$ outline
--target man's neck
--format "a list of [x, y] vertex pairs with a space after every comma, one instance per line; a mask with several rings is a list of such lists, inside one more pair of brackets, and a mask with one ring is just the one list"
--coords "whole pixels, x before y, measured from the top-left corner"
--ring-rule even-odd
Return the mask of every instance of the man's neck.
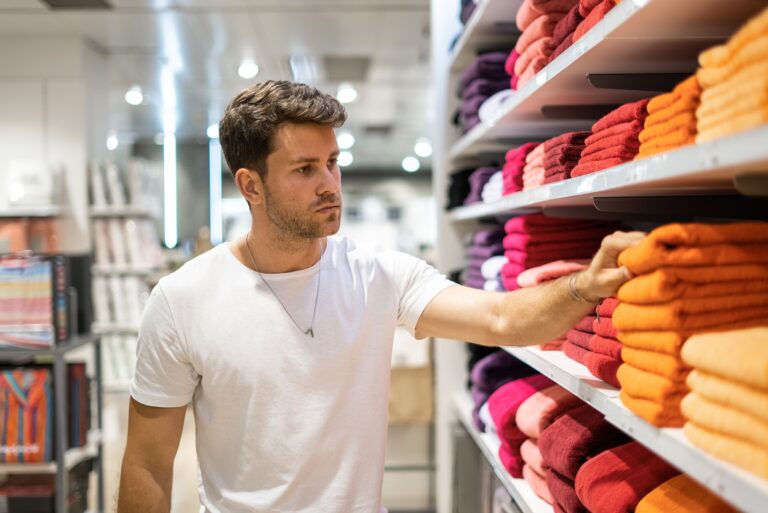
[[258, 272], [271, 274], [290, 272], [308, 268], [316, 264], [321, 257], [327, 243], [327, 237], [312, 239], [287, 239], [276, 234], [271, 234], [266, 230], [260, 230], [252, 228], [247, 237], [243, 237], [236, 241], [233, 249], [238, 259], [248, 267], [253, 268], [252, 257]]

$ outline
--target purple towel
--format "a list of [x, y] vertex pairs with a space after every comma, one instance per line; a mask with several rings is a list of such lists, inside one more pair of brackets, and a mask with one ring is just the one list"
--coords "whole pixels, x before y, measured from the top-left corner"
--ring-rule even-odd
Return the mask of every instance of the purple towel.
[[470, 378], [472, 383], [471, 394], [474, 403], [473, 416], [476, 420], [476, 426], [483, 431], [484, 427], [476, 416], [482, 406], [487, 400], [489, 396], [499, 388], [509, 382], [515, 380], [535, 374], [536, 371], [505, 351], [500, 350], [486, 356], [477, 362], [471, 369]]
[[490, 80], [481, 78], [472, 81], [466, 88], [461, 91], [461, 96], [463, 100], [475, 96], [480, 96], [489, 97], [498, 92], [509, 88], [509, 79], [499, 80]]
[[505, 235], [506, 234], [502, 226], [498, 226], [498, 227], [481, 230], [474, 233], [472, 237], [472, 245], [485, 246], [499, 242], [501, 242]]
[[478, 246], [470, 247], [467, 253], [469, 257], [475, 257], [488, 259], [494, 256], [505, 254], [504, 253], [503, 243], [499, 243], [490, 246], [476, 247]]
[[489, 97], [484, 95], [476, 95], [462, 100], [461, 107], [460, 111], [461, 111], [462, 116], [466, 117], [467, 116], [477, 115], [480, 107]]
[[492, 80], [503, 80], [508, 78], [504, 65], [509, 52], [488, 52], [478, 56], [473, 63], [462, 72], [460, 78], [460, 85], [462, 89], [466, 88], [472, 81], [481, 78]]

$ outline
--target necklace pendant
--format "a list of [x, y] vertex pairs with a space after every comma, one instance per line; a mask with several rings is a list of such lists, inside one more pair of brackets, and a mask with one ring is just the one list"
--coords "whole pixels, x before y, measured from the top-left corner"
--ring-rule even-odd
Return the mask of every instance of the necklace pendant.
[[305, 333], [305, 335], [308, 335], [314, 338], [314, 333], [312, 327], [309, 327]]

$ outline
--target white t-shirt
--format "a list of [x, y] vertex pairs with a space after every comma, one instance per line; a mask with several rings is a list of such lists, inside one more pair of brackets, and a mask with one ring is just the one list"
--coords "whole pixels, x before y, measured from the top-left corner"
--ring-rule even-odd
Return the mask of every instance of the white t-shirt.
[[201, 473], [200, 496], [203, 511], [214, 513], [268, 512], [379, 513], [385, 449], [391, 349], [397, 324], [413, 331], [423, 310], [436, 294], [453, 284], [422, 260], [402, 253], [363, 246], [343, 237], [330, 237], [322, 259], [311, 268], [289, 273], [264, 275], [303, 330], [311, 325], [318, 275], [320, 288], [313, 339], [298, 329], [256, 273], [238, 261], [226, 243], [215, 248], [160, 281], [148, 299], [139, 334], [136, 370], [130, 394], [140, 403], [158, 407], [175, 407], [193, 403], [196, 422], [197, 451]]

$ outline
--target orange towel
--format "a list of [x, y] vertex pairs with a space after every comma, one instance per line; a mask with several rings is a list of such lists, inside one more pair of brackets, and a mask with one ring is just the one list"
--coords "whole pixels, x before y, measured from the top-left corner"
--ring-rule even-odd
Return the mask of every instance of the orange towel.
[[[750, 92], [750, 88], [747, 84], [757, 85], [761, 84], [766, 72], [768, 68], [768, 60], [763, 60], [752, 65], [740, 70], [723, 83], [702, 90], [700, 98], [701, 103], [705, 104], [716, 99], [736, 98], [740, 93], [744, 94]], [[756, 91], [751, 91], [753, 95]]]
[[698, 97], [701, 93], [701, 87], [695, 74], [676, 85], [672, 92], [659, 95], [650, 100], [647, 108], [649, 116], [663, 111], [681, 101], [685, 102], [687, 97]]
[[688, 376], [686, 383], [692, 391], [707, 399], [756, 416], [765, 422], [768, 422], [768, 390], [745, 385], [699, 370], [693, 370]]
[[746, 45], [731, 59], [723, 65], [718, 67], [702, 67], [697, 72], [698, 79], [704, 88], [708, 88], [716, 86], [726, 81], [743, 69], [765, 60], [768, 55], [768, 33], [761, 36]]
[[620, 392], [620, 398], [623, 404], [631, 411], [649, 423], [661, 427], [680, 427], [685, 424], [685, 420], [682, 416], [679, 410], [679, 403], [676, 405], [662, 405], [658, 403], [644, 399], [634, 398], [622, 389]]
[[659, 375], [639, 369], [627, 363], [623, 363], [616, 374], [622, 390], [634, 398], [652, 401], [661, 405], [670, 405], [677, 406], [689, 390], [684, 380], [674, 381]]
[[683, 473], [663, 483], [640, 500], [635, 509], [635, 513], [738, 513], [738, 512], [709, 490]]
[[768, 223], [758, 222], [747, 222], [719, 225], [695, 223], [683, 224], [677, 223], [665, 225], [654, 230], [637, 245], [622, 252], [619, 257], [619, 265], [625, 266], [634, 274], [646, 273], [662, 267], [671, 266], [691, 266], [733, 264], [768, 263]]
[[681, 298], [723, 296], [735, 294], [768, 291], [768, 264], [686, 267], [670, 267], [658, 269], [650, 273], [637, 276], [630, 280], [620, 287], [617, 296], [623, 303], [644, 304], [663, 303]]
[[764, 478], [768, 479], [768, 451], [761, 447], [702, 427], [692, 422], [687, 422], [684, 426], [684, 433], [691, 443], [706, 452], [716, 457], [732, 463]]
[[729, 119], [725, 122], [713, 128], [704, 130], [700, 130], [696, 138], [696, 143], [702, 143], [751, 129], [768, 123], [768, 106], [761, 109], [741, 115]]
[[[669, 331], [624, 331], [618, 333], [618, 339], [626, 346], [644, 350], [660, 352], [666, 354], [675, 355], [679, 355], [682, 345], [692, 334], [691, 332]], [[756, 318], [749, 321], [721, 325], [708, 329], [697, 330], [697, 333], [712, 332], [723, 332], [731, 330], [743, 329], [766, 324], [764, 318]]]
[[681, 401], [681, 411], [686, 418], [698, 426], [757, 445], [768, 450], [768, 423], [750, 414], [717, 403], [704, 398], [695, 392], [691, 392]]
[[768, 66], [762, 66], [762, 72], [767, 74], [763, 76], [751, 76], [741, 82], [731, 81], [726, 83], [732, 88], [722, 94], [712, 95], [702, 100], [696, 111], [699, 129], [706, 129], [722, 123], [726, 118], [745, 114], [754, 109], [762, 109], [768, 102]]
[[671, 151], [696, 142], [697, 130], [689, 127], [681, 127], [668, 134], [651, 140], [645, 143], [641, 144], [638, 154], [635, 158], [636, 160], [667, 151]]
[[[697, 335], [689, 338], [683, 347], [681, 354], [684, 362], [692, 367], [747, 385], [763, 389], [768, 389], [768, 325], [746, 329]], [[768, 324], [768, 314], [763, 319], [763, 324]]]
[[[670, 105], [651, 114], [649, 114], [645, 121], [645, 128], [663, 123], [672, 119], [676, 116], [685, 112], [691, 112], [695, 113], [700, 104], [700, 99], [699, 95], [688, 94], [673, 101]], [[657, 96], [654, 100], [658, 98]]]
[[676, 115], [668, 120], [654, 125], [646, 124], [646, 126], [638, 136], [638, 140], [642, 143], [676, 132], [681, 128], [686, 128], [695, 133], [697, 130], [697, 123], [696, 116], [692, 109]]
[[764, 35], [768, 32], [768, 7], [758, 14], [754, 16], [735, 33], [725, 44], [712, 47], [706, 50], [699, 55], [699, 62], [701, 66], [707, 68], [724, 66], [730, 61], [748, 44]]
[[613, 318], [615, 327], [619, 330], [659, 331], [672, 330], [694, 332], [706, 329], [713, 330], [725, 325], [768, 318], [768, 303], [740, 308], [736, 308], [725, 310], [703, 310], [699, 312], [686, 312], [687, 306], [699, 301], [707, 300], [715, 308], [718, 302], [734, 304], [741, 300], [748, 302], [766, 301], [761, 293], [741, 296], [733, 296], [722, 298], [704, 298], [677, 300], [664, 305], [641, 305], [637, 306], [624, 303], [617, 309]]
[[623, 347], [621, 351], [622, 360], [626, 363], [638, 369], [649, 372], [668, 378], [673, 381], [680, 382], [684, 381], [691, 370], [689, 366], [684, 363], [679, 355], [673, 355], [627, 347]]

